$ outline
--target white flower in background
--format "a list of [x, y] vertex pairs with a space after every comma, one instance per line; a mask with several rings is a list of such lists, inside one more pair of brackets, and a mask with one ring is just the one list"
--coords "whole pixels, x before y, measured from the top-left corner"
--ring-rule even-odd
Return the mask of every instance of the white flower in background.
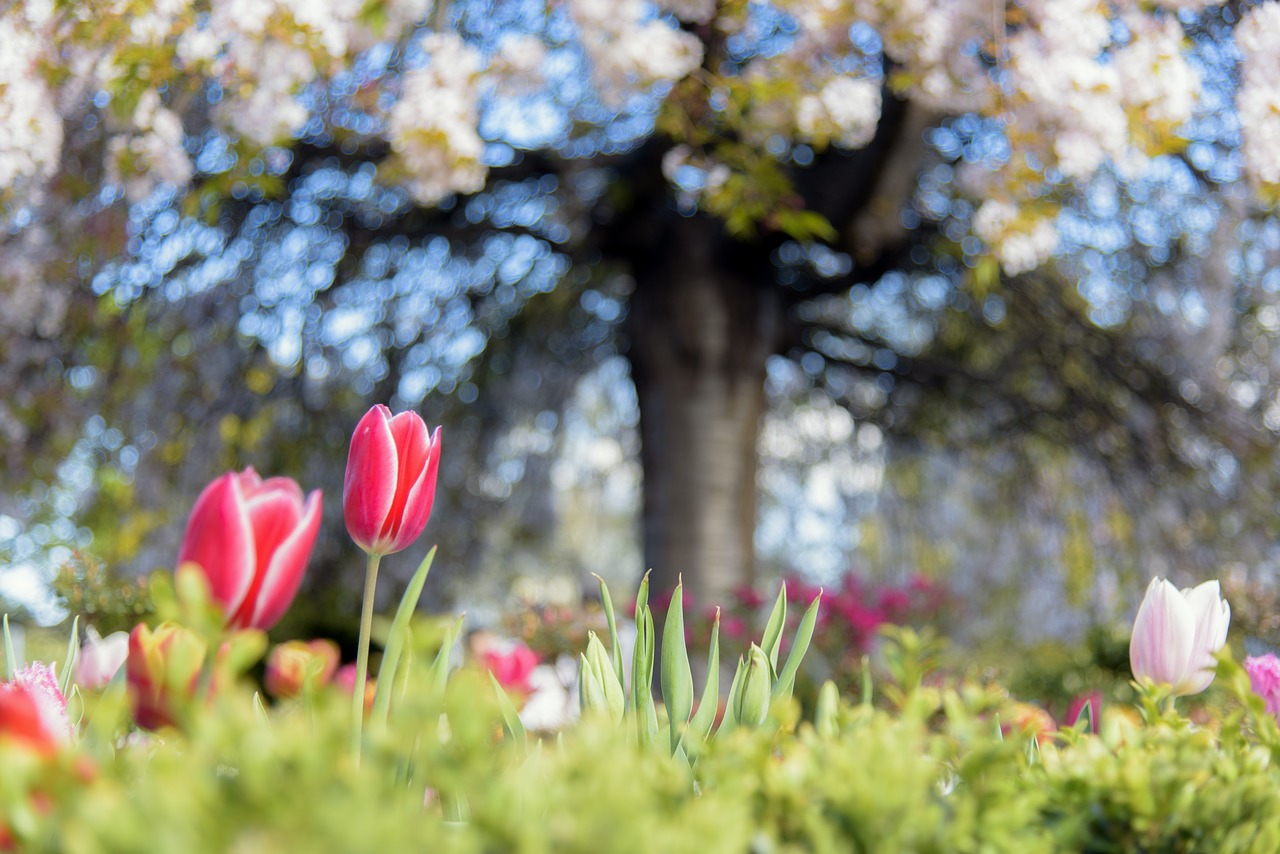
[[566, 7], [578, 27], [581, 44], [591, 63], [594, 83], [603, 101], [620, 104], [633, 92], [646, 90], [659, 83], [677, 81], [698, 68], [702, 60], [702, 42], [694, 35], [680, 29], [669, 19], [644, 20], [646, 5], [635, 0], [567, 0]]
[[92, 690], [100, 690], [108, 684], [127, 659], [129, 635], [122, 631], [114, 632], [103, 639], [91, 626], [87, 631], [87, 640], [80, 650], [76, 673], [75, 682], [84, 688]]
[[881, 110], [880, 85], [870, 80], [842, 76], [834, 78], [824, 84], [818, 93], [802, 96], [797, 106], [796, 124], [801, 136], [809, 140], [830, 140], [843, 148], [856, 149], [867, 145], [874, 136]]
[[133, 118], [134, 131], [132, 135], [114, 137], [109, 146], [108, 179], [123, 186], [129, 201], [137, 202], [147, 197], [158, 183], [167, 183], [176, 186], [184, 185], [191, 179], [192, 165], [183, 147], [184, 132], [180, 117], [161, 105], [158, 93], [154, 90], [147, 90], [141, 97]]
[[1051, 219], [1035, 218], [1018, 210], [1010, 201], [989, 198], [979, 206], [973, 217], [972, 231], [989, 246], [1007, 274], [1015, 275], [1033, 270], [1048, 260], [1057, 246], [1058, 236], [1056, 227]]
[[55, 100], [36, 69], [40, 56], [40, 42], [35, 34], [20, 26], [13, 16], [0, 15], [0, 193], [23, 180], [40, 180], [49, 176], [58, 164], [63, 142], [62, 121], [55, 109]]
[[259, 43], [240, 39], [228, 45], [228, 59], [234, 68], [252, 82], [245, 87], [248, 91], [225, 99], [220, 106], [219, 115], [226, 124], [242, 136], [260, 145], [268, 145], [290, 137], [306, 123], [310, 113], [294, 96], [299, 88], [316, 77], [316, 69], [310, 54], [304, 49], [273, 41]]
[[433, 33], [424, 37], [420, 44], [429, 57], [427, 64], [405, 74], [400, 98], [389, 114], [388, 133], [393, 149], [410, 174], [409, 189], [421, 203], [430, 204], [456, 193], [472, 193], [483, 188], [488, 171], [481, 160], [484, 144], [477, 131], [480, 58], [478, 53], [454, 33]]
[[1269, 2], [1248, 8], [1235, 30], [1236, 43], [1241, 55], [1240, 80], [1236, 103], [1240, 121], [1245, 168], [1255, 184], [1280, 187], [1280, 3]]
[[1199, 77], [1185, 60], [1183, 53], [1184, 32], [1175, 17], [1157, 19], [1150, 16], [1132, 16], [1126, 20], [1134, 40], [1114, 54], [1113, 62], [1119, 76], [1121, 96], [1124, 102], [1140, 110], [1146, 121], [1180, 125], [1190, 119], [1201, 88]]

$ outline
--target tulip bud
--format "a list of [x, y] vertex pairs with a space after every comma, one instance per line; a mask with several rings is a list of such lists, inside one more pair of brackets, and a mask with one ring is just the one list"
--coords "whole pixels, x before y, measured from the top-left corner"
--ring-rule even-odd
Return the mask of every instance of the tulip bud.
[[340, 650], [335, 642], [325, 639], [318, 639], [307, 642], [291, 641], [277, 645], [272, 651], [266, 663], [265, 684], [266, 690], [274, 697], [281, 699], [297, 696], [309, 686], [314, 689], [327, 685], [332, 679], [340, 662]]
[[317, 489], [304, 499], [302, 490], [294, 480], [280, 476], [262, 480], [252, 467], [240, 473], [228, 472], [208, 485], [198, 497], [189, 519], [177, 562], [197, 564], [207, 578], [213, 599], [222, 606], [230, 628], [271, 628], [283, 615], [297, 593], [318, 532], [321, 519], [321, 493]]
[[1165, 579], [1154, 578], [1149, 585], [1134, 622], [1130, 647], [1130, 661], [1135, 678], [1141, 682], [1164, 684], [1172, 687], [1171, 696], [1186, 696], [1204, 691], [1214, 679], [1214, 656], [1225, 644], [1230, 618], [1230, 606], [1220, 597], [1218, 580], [1205, 582], [1194, 588], [1180, 591]]
[[129, 635], [125, 632], [115, 632], [103, 639], [90, 627], [87, 640], [80, 650], [75, 680], [81, 687], [92, 690], [100, 690], [109, 683], [124, 663], [128, 653]]
[[589, 636], [587, 652], [581, 656], [580, 680], [582, 709], [585, 715], [590, 709], [607, 713], [615, 725], [621, 722], [625, 708], [625, 696], [614, 669], [611, 657], [593, 631]]
[[754, 728], [764, 723], [768, 716], [771, 691], [771, 670], [768, 658], [758, 645], [752, 643], [746, 664], [746, 671], [737, 698], [736, 719], [740, 724]]
[[193, 632], [172, 622], [164, 622], [153, 631], [143, 624], [138, 625], [129, 635], [129, 652], [126, 661], [127, 682], [135, 720], [140, 727], [153, 730], [178, 723], [182, 706], [194, 697], [200, 675], [205, 663], [207, 648], [205, 642]]
[[410, 545], [422, 532], [429, 518], [434, 498], [440, 447], [440, 429], [429, 435], [425, 423], [417, 413], [408, 410], [392, 417], [389, 407], [379, 404], [369, 410], [357, 425], [352, 436], [344, 481], [343, 504], [345, 522], [350, 536], [366, 553], [380, 555], [398, 552]]

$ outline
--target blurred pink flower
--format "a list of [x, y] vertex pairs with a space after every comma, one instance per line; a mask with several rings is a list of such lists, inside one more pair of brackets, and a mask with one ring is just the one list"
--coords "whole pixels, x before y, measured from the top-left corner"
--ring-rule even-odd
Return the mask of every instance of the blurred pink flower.
[[1249, 676], [1252, 690], [1265, 700], [1267, 713], [1280, 716], [1280, 660], [1274, 653], [1268, 653], [1262, 656], [1247, 657], [1244, 662], [1244, 667]]
[[76, 683], [86, 689], [99, 690], [105, 687], [119, 670], [127, 658], [129, 645], [129, 634], [122, 631], [114, 632], [103, 639], [90, 627], [87, 640], [80, 650], [75, 679]]
[[486, 669], [490, 671], [505, 690], [525, 694], [529, 693], [529, 678], [539, 662], [538, 656], [523, 643], [515, 642], [508, 646], [504, 645], [485, 650], [480, 655], [481, 662]]

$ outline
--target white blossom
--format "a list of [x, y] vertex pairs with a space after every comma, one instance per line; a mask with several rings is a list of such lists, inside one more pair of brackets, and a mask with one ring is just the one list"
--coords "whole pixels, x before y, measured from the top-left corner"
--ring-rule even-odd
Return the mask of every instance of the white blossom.
[[423, 38], [422, 47], [429, 57], [427, 64], [405, 74], [401, 96], [389, 115], [388, 133], [394, 150], [410, 176], [408, 185], [415, 198], [425, 204], [435, 203], [452, 194], [476, 192], [484, 187], [488, 168], [482, 163], [483, 141], [477, 132], [480, 58], [478, 53], [454, 33], [432, 33]]
[[855, 149], [865, 146], [874, 136], [881, 110], [880, 86], [874, 81], [843, 76], [834, 78], [824, 84], [818, 93], [802, 96], [797, 107], [796, 125], [801, 135], [809, 140], [830, 139], [843, 148]]
[[1243, 16], [1235, 32], [1236, 43], [1241, 55], [1241, 79], [1236, 101], [1242, 133], [1242, 147], [1247, 171], [1255, 184], [1280, 188], [1280, 3], [1268, 2], [1250, 8]]
[[58, 164], [63, 142], [62, 121], [55, 109], [55, 100], [44, 81], [35, 71], [40, 55], [40, 44], [35, 34], [21, 27], [12, 17], [0, 16], [0, 193], [23, 180], [39, 181], [49, 176]]

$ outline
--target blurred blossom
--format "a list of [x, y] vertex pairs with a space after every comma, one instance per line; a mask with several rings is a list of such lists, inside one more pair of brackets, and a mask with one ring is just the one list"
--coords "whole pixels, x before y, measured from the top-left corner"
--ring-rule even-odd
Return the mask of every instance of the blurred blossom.
[[327, 639], [316, 639], [309, 641], [292, 640], [278, 645], [272, 649], [267, 661], [264, 682], [265, 689], [275, 698], [282, 699], [300, 695], [309, 684], [313, 688], [320, 688], [328, 684], [333, 678], [340, 662], [340, 651], [336, 643]]
[[539, 663], [537, 655], [523, 643], [513, 642], [497, 642], [487, 649], [480, 652], [480, 662], [497, 680], [506, 691], [526, 695], [530, 692], [530, 676]]
[[1250, 677], [1252, 691], [1264, 699], [1267, 712], [1280, 717], [1280, 660], [1274, 653], [1267, 653], [1261, 656], [1250, 656], [1245, 659], [1244, 667]]
[[112, 633], [103, 639], [91, 626], [87, 631], [87, 640], [81, 648], [77, 666], [76, 681], [81, 687], [92, 690], [100, 690], [110, 682], [127, 658], [129, 645], [129, 634], [122, 631]]
[[6, 737], [42, 753], [49, 753], [71, 740], [71, 724], [68, 716], [66, 699], [59, 690], [52, 668], [42, 663], [33, 663], [17, 671], [12, 682], [0, 683], [0, 737]]

